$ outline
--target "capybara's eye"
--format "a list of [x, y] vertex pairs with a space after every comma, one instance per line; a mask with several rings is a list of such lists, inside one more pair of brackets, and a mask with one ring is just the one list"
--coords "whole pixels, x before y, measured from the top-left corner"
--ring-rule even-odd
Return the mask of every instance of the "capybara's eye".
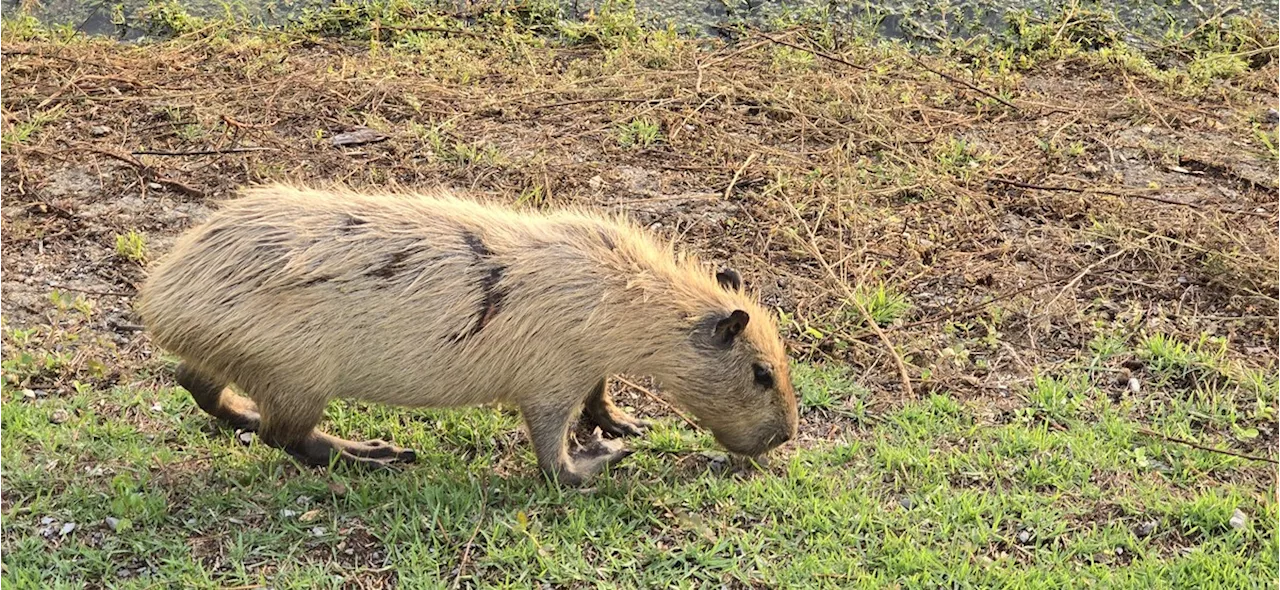
[[766, 388], [772, 388], [774, 385], [774, 380], [773, 375], [769, 367], [761, 363], [754, 363], [753, 366], [754, 378], [757, 385]]

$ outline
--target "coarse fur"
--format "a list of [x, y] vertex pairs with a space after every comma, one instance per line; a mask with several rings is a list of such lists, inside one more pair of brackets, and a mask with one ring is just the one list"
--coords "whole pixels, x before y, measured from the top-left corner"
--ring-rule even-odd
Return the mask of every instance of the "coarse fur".
[[[628, 453], [616, 443], [593, 455], [570, 456], [565, 438], [572, 422], [582, 413], [612, 435], [636, 434], [644, 425], [613, 407], [603, 381], [614, 373], [648, 374], [702, 422], [729, 451], [756, 456], [795, 436], [798, 419], [785, 351], [772, 316], [743, 290], [738, 274], [728, 269], [717, 274], [623, 219], [576, 210], [536, 213], [460, 198], [444, 189], [417, 195], [377, 195], [272, 185], [251, 188], [184, 235], [150, 274], [140, 293], [138, 310], [155, 343], [183, 358], [176, 376], [207, 412], [243, 428], [257, 430], [261, 439], [311, 464], [327, 463], [331, 456], [372, 466], [413, 459], [413, 453], [379, 441], [347, 442], [314, 430], [331, 398], [348, 398], [412, 407], [459, 407], [499, 401], [520, 407], [542, 468], [562, 482], [578, 483]], [[225, 388], [234, 382], [249, 400]]]

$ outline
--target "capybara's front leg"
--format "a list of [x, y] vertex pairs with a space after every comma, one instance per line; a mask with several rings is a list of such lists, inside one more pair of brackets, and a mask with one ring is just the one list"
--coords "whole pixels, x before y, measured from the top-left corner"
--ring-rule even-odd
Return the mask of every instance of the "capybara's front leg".
[[583, 411], [583, 417], [591, 424], [600, 428], [602, 432], [613, 437], [640, 436], [650, 426], [648, 422], [630, 416], [614, 405], [608, 390], [606, 379], [601, 379], [593, 389], [586, 401]]
[[524, 403], [521, 407], [540, 468], [548, 478], [568, 486], [579, 486], [608, 466], [632, 453], [615, 440], [602, 444], [602, 451], [573, 457], [569, 454], [567, 436], [570, 425], [581, 411], [580, 403], [566, 403], [562, 401], [541, 400]]

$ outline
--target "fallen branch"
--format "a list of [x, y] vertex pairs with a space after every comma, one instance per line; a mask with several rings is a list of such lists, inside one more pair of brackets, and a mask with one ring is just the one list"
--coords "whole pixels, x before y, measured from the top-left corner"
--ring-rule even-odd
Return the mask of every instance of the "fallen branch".
[[740, 167], [736, 169], [729, 183], [724, 192], [724, 199], [728, 201], [736, 184], [747, 167], [756, 159], [757, 155], [756, 153], [752, 153], [747, 157], [745, 161]]
[[91, 295], [125, 297], [131, 297], [137, 294], [135, 293], [115, 291], [105, 291], [84, 289], [51, 282], [46, 285], [55, 289], [80, 293]]
[[870, 71], [868, 67], [853, 63], [837, 56], [833, 55], [811, 48], [804, 47], [769, 35], [759, 31], [753, 31], [753, 33], [773, 43], [785, 46], [812, 54], [819, 57], [856, 69], [863, 71]]
[[1206, 446], [1195, 442], [1184, 439], [1169, 436], [1144, 427], [1137, 427], [1136, 430], [1142, 434], [1163, 439], [1169, 442], [1186, 445], [1204, 451], [1232, 456], [1255, 461], [1266, 462], [1274, 464], [1280, 464], [1280, 462], [1276, 459], [1245, 454], [1223, 449]]
[[163, 156], [193, 156], [214, 155], [269, 151], [276, 151], [276, 148], [264, 147], [237, 147], [231, 148], [205, 150], [181, 151], [145, 150], [132, 151], [131, 154], [136, 156], [140, 155]]
[[[1184, 206], [1199, 209], [1206, 209], [1203, 205], [1198, 203], [1176, 200], [1153, 195], [1131, 192], [1123, 192], [1093, 188], [1083, 188], [1049, 185], [1040, 185], [996, 177], [988, 177], [988, 180], [1002, 184], [1026, 189], [1087, 194], [1099, 194], [1124, 198], [1133, 198], [1173, 205]], [[1254, 216], [1269, 219], [1270, 215], [1252, 211], [1233, 209], [1221, 209], [1225, 212]]]
[[580, 99], [534, 106], [535, 110], [547, 109], [581, 104], [604, 103], [660, 103], [665, 99], [639, 99], [617, 98], [595, 98], [593, 99]]
[[689, 425], [696, 430], [701, 430], [700, 426], [668, 402], [653, 392], [620, 376], [614, 376], [618, 381], [640, 392], [655, 401], [664, 406], [679, 417]]
[[64, 152], [80, 151], [93, 153], [109, 157], [125, 163], [135, 168], [146, 180], [169, 187], [189, 196], [198, 197], [206, 196], [204, 192], [189, 186], [179, 181], [169, 179], [159, 176], [155, 170], [129, 155], [122, 154], [86, 145], [81, 145], [63, 150], [52, 155], [57, 156]]
[[1086, 276], [1097, 267], [1100, 266], [1129, 251], [1128, 248], [1123, 248], [1108, 255], [1101, 259], [1082, 268], [1063, 288], [1058, 291], [1042, 309], [1046, 310], [1052, 307], [1055, 302], [1065, 293], [1073, 288]]
[[918, 57], [910, 53], [905, 54], [918, 65], [924, 69], [954, 83], [959, 84], [988, 97], [1016, 111], [1022, 112], [1017, 106], [995, 94], [973, 84], [935, 69], [929, 66], [922, 60]]

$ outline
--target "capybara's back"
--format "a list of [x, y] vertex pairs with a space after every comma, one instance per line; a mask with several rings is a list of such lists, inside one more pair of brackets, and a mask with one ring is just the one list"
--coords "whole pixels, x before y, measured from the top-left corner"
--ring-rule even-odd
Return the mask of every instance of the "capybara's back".
[[[521, 407], [543, 468], [563, 481], [576, 482], [627, 453], [616, 443], [588, 457], [570, 458], [564, 439], [570, 422], [583, 410], [610, 435], [635, 434], [644, 426], [612, 406], [603, 379], [614, 372], [650, 373], [702, 419], [731, 451], [760, 454], [794, 435], [796, 417], [785, 354], [770, 316], [742, 291], [735, 272], [713, 275], [623, 220], [579, 212], [529, 213], [455, 197], [442, 190], [426, 195], [377, 195], [268, 186], [248, 190], [184, 236], [153, 270], [142, 289], [138, 309], [155, 342], [183, 359], [176, 376], [206, 412], [258, 433], [263, 440], [310, 464], [327, 464], [333, 456], [372, 467], [414, 458], [412, 452], [378, 441], [348, 442], [314, 430], [330, 398], [352, 398], [406, 406], [453, 407], [502, 400]], [[249, 399], [224, 388], [234, 382]]]

